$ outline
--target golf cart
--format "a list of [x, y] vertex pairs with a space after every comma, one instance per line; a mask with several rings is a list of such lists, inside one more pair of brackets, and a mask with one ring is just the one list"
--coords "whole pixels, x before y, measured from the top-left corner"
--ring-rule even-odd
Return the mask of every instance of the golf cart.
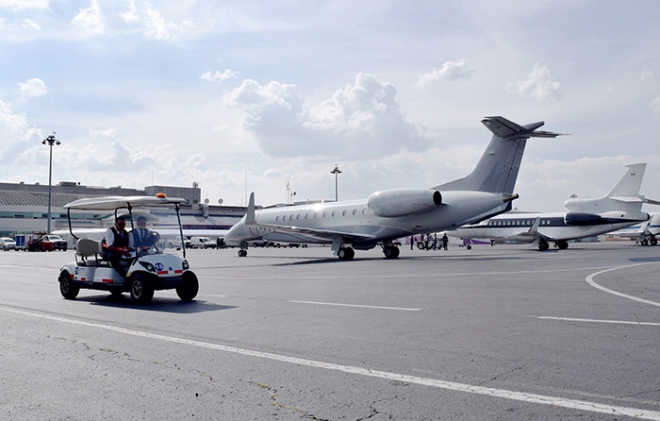
[[[189, 269], [183, 237], [179, 205], [187, 200], [180, 198], [168, 198], [160, 192], [157, 196], [132, 196], [128, 197], [112, 196], [79, 199], [64, 206], [67, 211], [70, 234], [77, 239], [75, 261], [64, 265], [61, 269], [58, 279], [62, 296], [67, 299], [75, 299], [81, 289], [103, 290], [117, 296], [129, 291], [132, 300], [141, 303], [151, 302], [155, 290], [176, 289], [177, 294], [182, 301], [190, 301], [196, 297], [199, 287], [197, 276]], [[135, 229], [134, 219], [143, 213], [133, 208], [156, 207], [174, 207], [176, 211], [183, 258], [176, 254], [163, 252], [159, 234], [151, 230], [148, 241], [143, 247], [131, 251], [131, 257], [121, 262], [128, 269], [125, 278], [113, 268], [104, 253], [102, 242], [88, 238], [79, 238], [72, 229], [71, 210], [100, 211], [114, 211], [115, 218], [122, 215], [126, 218], [127, 228]]]

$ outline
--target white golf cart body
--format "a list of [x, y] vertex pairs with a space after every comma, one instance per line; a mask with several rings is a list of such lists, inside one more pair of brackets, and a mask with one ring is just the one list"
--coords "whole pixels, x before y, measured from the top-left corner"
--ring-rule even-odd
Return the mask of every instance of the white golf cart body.
[[[157, 246], [158, 236], [153, 230], [153, 242], [143, 249], [134, 251], [133, 257], [124, 261], [127, 271], [126, 278], [122, 277], [104, 257], [101, 241], [85, 238], [78, 239], [75, 261], [62, 266], [58, 280], [60, 284], [60, 291], [65, 298], [72, 299], [76, 297], [80, 289], [106, 290], [117, 296], [128, 291], [133, 300], [143, 303], [151, 301], [155, 290], [175, 289], [182, 300], [188, 301], [194, 299], [198, 290], [198, 281], [194, 273], [190, 271], [183, 247], [183, 257], [170, 252], [165, 253]], [[125, 197], [111, 196], [80, 199], [64, 206], [71, 222], [71, 210], [114, 211], [115, 217], [122, 214], [126, 219], [128, 228], [135, 228], [134, 218], [144, 213], [141, 211], [132, 212], [134, 208], [155, 207], [153, 206], [175, 207], [180, 230], [179, 204], [186, 201], [181, 198], [168, 198], [163, 195], [153, 196], [137, 196]], [[69, 223], [71, 235], [77, 238]]]

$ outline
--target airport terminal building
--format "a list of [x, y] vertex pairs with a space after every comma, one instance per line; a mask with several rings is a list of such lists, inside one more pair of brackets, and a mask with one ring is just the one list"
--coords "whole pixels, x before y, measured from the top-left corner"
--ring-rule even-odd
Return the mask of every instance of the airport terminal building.
[[[99, 196], [154, 196], [158, 193], [164, 193], [170, 197], [181, 197], [187, 200], [187, 204], [181, 206], [181, 211], [183, 228], [206, 230], [212, 232], [226, 230], [235, 224], [246, 212], [245, 207], [216, 206], [201, 202], [201, 191], [198, 187], [148, 186], [142, 190], [118, 187], [85, 186], [74, 182], [61, 182], [51, 187], [51, 231], [68, 229], [67, 211], [63, 206], [80, 198]], [[15, 237], [16, 234], [30, 234], [36, 232], [45, 232], [47, 228], [49, 191], [49, 185], [17, 183], [0, 183], [0, 236]], [[78, 213], [72, 219], [74, 228], [103, 228], [111, 226], [114, 218], [114, 214], [100, 213]]]

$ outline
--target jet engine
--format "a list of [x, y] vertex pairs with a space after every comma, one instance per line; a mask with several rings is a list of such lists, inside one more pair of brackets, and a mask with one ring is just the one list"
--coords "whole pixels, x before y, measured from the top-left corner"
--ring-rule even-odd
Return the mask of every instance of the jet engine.
[[380, 217], [399, 217], [424, 212], [436, 207], [442, 203], [442, 196], [439, 191], [428, 189], [393, 189], [374, 193], [368, 198], [367, 205], [371, 212]]
[[625, 212], [612, 211], [601, 214], [597, 214], [576, 212], [569, 212], [565, 214], [565, 224], [573, 226], [586, 226], [602, 224], [611, 224], [638, 221], [647, 221], [650, 217], [647, 213], [639, 212], [632, 214]]

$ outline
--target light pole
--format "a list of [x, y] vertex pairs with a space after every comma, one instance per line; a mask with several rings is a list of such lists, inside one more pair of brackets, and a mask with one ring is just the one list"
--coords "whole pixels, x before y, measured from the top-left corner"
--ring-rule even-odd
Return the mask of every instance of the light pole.
[[57, 132], [53, 132], [53, 134], [48, 136], [47, 138], [42, 141], [42, 144], [49, 145], [50, 150], [49, 157], [49, 180], [48, 201], [47, 234], [50, 234], [51, 228], [51, 209], [52, 187], [52, 153], [53, 145], [59, 145], [62, 143], [54, 137]]
[[334, 168], [330, 173], [335, 175], [335, 201], [338, 201], [338, 175], [342, 173], [342, 172], [336, 164]]

